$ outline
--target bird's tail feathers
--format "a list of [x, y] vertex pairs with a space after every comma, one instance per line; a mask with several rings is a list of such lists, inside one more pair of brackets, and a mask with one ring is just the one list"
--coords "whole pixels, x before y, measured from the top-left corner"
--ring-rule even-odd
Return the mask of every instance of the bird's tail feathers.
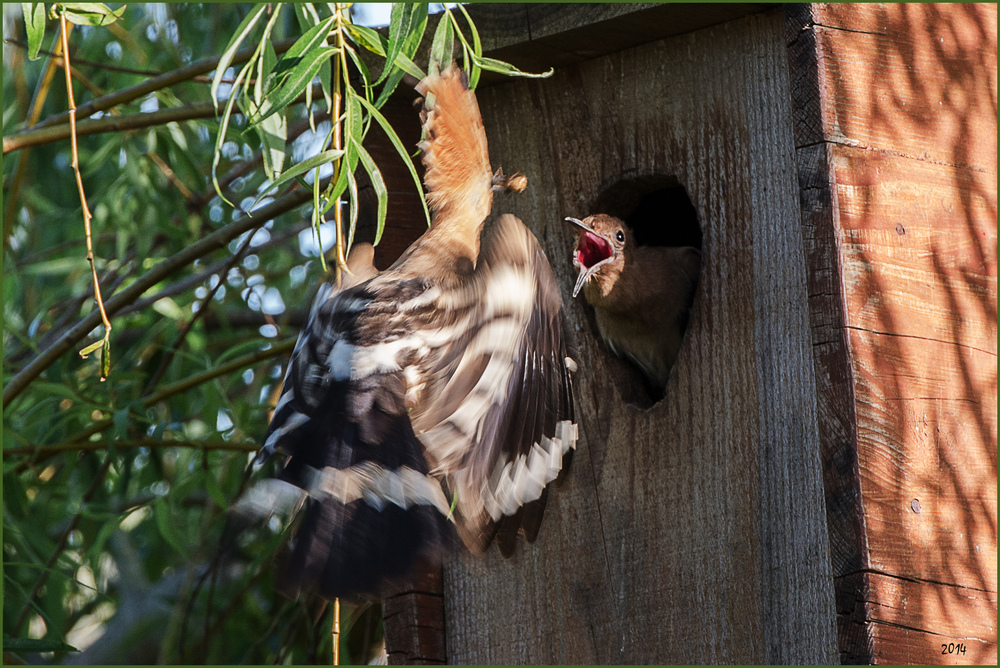
[[439, 558], [450, 539], [446, 519], [451, 509], [438, 481], [429, 476], [420, 446], [405, 413], [393, 419], [377, 445], [362, 442], [354, 426], [333, 415], [313, 420], [317, 427], [292, 454], [280, 477], [306, 492], [305, 508], [291, 544], [279, 588], [292, 597], [311, 590], [326, 598], [376, 592], [383, 581], [406, 577], [417, 556], [432, 561]]

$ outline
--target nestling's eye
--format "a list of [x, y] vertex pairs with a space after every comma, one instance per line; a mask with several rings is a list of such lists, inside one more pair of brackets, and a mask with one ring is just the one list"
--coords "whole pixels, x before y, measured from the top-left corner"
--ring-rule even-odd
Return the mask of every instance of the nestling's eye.
[[623, 243], [625, 240], [625, 236], [622, 230], [618, 230], [616, 233], [615, 237], [616, 239], [619, 243]]

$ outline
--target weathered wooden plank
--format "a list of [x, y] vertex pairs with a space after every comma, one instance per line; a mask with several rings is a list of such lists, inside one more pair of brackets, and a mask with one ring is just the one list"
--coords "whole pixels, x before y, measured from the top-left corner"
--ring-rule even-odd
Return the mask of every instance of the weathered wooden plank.
[[[814, 599], [823, 587], [832, 605], [832, 582], [819, 583], [798, 573], [826, 573], [830, 562], [826, 524], [816, 520], [825, 517], [821, 479], [816, 475], [820, 462], [816, 391], [810, 336], [809, 307], [806, 295], [806, 268], [800, 226], [792, 124], [788, 100], [789, 86], [785, 44], [778, 33], [747, 29], [746, 50], [758, 56], [747, 60], [743, 70], [748, 83], [746, 106], [751, 154], [750, 173], [755, 273], [755, 333], [759, 399], [762, 555], [761, 576], [766, 624], [767, 659], [769, 663], [802, 663], [817, 658], [819, 645], [802, 639], [820, 630], [833, 637], [834, 620], [829, 618], [829, 628], [817, 629], [814, 620], [802, 615], [798, 601]], [[774, 401], [769, 392], [778, 388], [794, 400]], [[811, 531], [817, 537], [806, 550], [800, 536]], [[785, 261], [775, 265], [775, 251], [781, 248]], [[791, 445], [798, 443], [812, 444], [807, 450]]]
[[845, 665], [864, 665], [874, 663], [876, 650], [874, 625], [871, 614], [870, 571], [858, 571], [836, 578], [836, 586], [835, 590], [838, 634], [838, 647], [841, 663]]
[[[804, 235], [810, 267], [810, 297], [828, 514], [837, 585], [838, 638], [843, 662], [944, 663], [995, 659], [996, 628], [976, 626], [996, 612], [996, 422], [996, 6], [812, 5], [787, 10], [786, 32], [791, 68]], [[940, 654], [939, 635], [963, 630], [977, 645], [976, 653], [961, 657]], [[980, 590], [986, 594], [965, 597], [950, 594]]]
[[[997, 603], [996, 593], [932, 582], [920, 582], [872, 572], [870, 597], [873, 619], [883, 623], [904, 626], [911, 625], [914, 619], [922, 620], [921, 628], [930, 629], [934, 634], [942, 636], [942, 642], [968, 639], [977, 640], [985, 644], [991, 643], [996, 631], [995, 618], [984, 613]], [[993, 664], [992, 660], [980, 661], [985, 657], [968, 653], [956, 656], [957, 662]], [[964, 612], [961, 616], [953, 615], [956, 610]], [[941, 655], [940, 646], [935, 651]], [[993, 643], [994, 653], [997, 646]]]
[[[958, 640], [916, 629], [875, 621], [873, 625], [876, 651], [874, 663], [892, 665], [926, 665], [930, 664], [953, 665], [995, 665], [997, 656], [997, 647], [995, 642], [989, 642], [974, 638], [965, 638]], [[964, 646], [966, 653], [961, 655], [958, 648], [959, 643]], [[990, 607], [996, 610], [996, 601]]]
[[838, 623], [840, 636], [844, 642], [841, 649], [841, 664], [940, 664], [991, 665], [996, 663], [995, 621], [996, 593], [936, 583], [909, 580], [875, 572], [853, 574], [843, 578], [845, 586], [838, 587]]
[[445, 633], [442, 572], [439, 564], [421, 561], [416, 566], [411, 574], [401, 582], [387, 584], [383, 592], [382, 605], [386, 649], [389, 664], [447, 664]]
[[927, 582], [916, 582], [873, 573], [871, 577], [870, 610], [876, 644], [875, 662], [882, 664], [954, 664], [995, 665], [997, 660], [996, 617], [989, 612], [996, 609], [996, 593]]
[[888, 150], [917, 159], [987, 171], [996, 181], [997, 15], [996, 4], [933, 5], [935, 4], [816, 4], [813, 19], [820, 71], [819, 94], [824, 101], [822, 120], [825, 140], [861, 147]]
[[[744, 19], [565, 67], [549, 80], [509, 82], [482, 90], [480, 100], [494, 161], [528, 175], [529, 191], [494, 207], [520, 216], [538, 235], [563, 286], [581, 363], [576, 382], [581, 438], [567, 482], [553, 492], [538, 541], [505, 562], [493, 549], [484, 557], [459, 556], [445, 568], [449, 660], [456, 663], [829, 662], [834, 659], [833, 601], [819, 484], [818, 440], [806, 313], [804, 265], [796, 211], [793, 157], [781, 12]], [[569, 301], [571, 237], [561, 217], [587, 215], [602, 186], [635, 169], [672, 174], [686, 187], [703, 225], [705, 265], [686, 341], [663, 401], [647, 409], [626, 401], [631, 375], [597, 340], [585, 304]]]
[[928, 3], [922, 6], [894, 7], [865, 3], [818, 3], [804, 6], [809, 8], [814, 23], [824, 27], [835, 28], [856, 32], [897, 37], [908, 32], [926, 32], [929, 24], [932, 29], [950, 32], [954, 41], [949, 45], [946, 39], [939, 48], [958, 60], [964, 60], [969, 53], [973, 54], [983, 43], [979, 40], [996, 41], [997, 9], [995, 3], [971, 3], [956, 12], [946, 3]]
[[[658, 3], [516, 4], [470, 4], [469, 10], [480, 32], [484, 50], [492, 56], [505, 60], [529, 71], [543, 71], [606, 55], [642, 44], [685, 33], [765, 10], [771, 5], [761, 3], [701, 5]], [[504, 79], [487, 76], [487, 83], [495, 83]]]
[[824, 124], [822, 116], [824, 107], [822, 91], [826, 90], [826, 70], [818, 64], [819, 53], [814, 26], [814, 13], [817, 5], [809, 3], [792, 3], [785, 6], [785, 37], [788, 49], [790, 89], [795, 143], [797, 148], [811, 146], [824, 141]]
[[873, 569], [899, 576], [996, 591], [996, 358], [992, 355], [931, 340], [851, 330], [851, 339], [857, 388], [858, 437], [870, 562]]
[[[834, 193], [829, 145], [822, 143], [802, 148], [796, 152], [800, 197], [800, 212], [808, 275], [810, 319], [817, 390], [817, 405], [831, 560], [834, 576], [840, 577], [868, 568], [857, 452], [857, 433], [853, 376], [849, 359], [845, 309], [841, 281], [841, 258], [832, 208]], [[838, 578], [835, 586], [838, 591], [851, 584]], [[865, 645], [849, 652], [852, 657], [863, 653]], [[847, 652], [842, 635], [841, 650]]]
[[844, 278], [850, 326], [950, 342], [996, 354], [997, 325], [996, 208], [996, 177], [966, 169], [928, 163], [839, 146], [834, 150], [839, 221], [843, 232]]

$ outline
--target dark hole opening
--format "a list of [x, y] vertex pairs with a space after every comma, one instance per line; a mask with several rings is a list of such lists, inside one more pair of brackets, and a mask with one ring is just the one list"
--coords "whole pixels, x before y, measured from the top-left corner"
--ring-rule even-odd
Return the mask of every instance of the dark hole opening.
[[[637, 170], [623, 173], [602, 186], [590, 209], [589, 213], [606, 213], [621, 219], [631, 228], [639, 246], [690, 246], [702, 251], [703, 237], [696, 210], [682, 185], [675, 176], [656, 173], [644, 173]], [[645, 409], [664, 397], [663, 391], [653, 386], [636, 366], [621, 359], [620, 373], [614, 373], [614, 380], [625, 402]], [[681, 324], [686, 330], [686, 318]]]
[[690, 246], [702, 250], [702, 233], [696, 211], [685, 190], [676, 177], [662, 174], [644, 174], [627, 172], [610, 183], [603, 186], [591, 209], [595, 213], [606, 213], [624, 220], [634, 232], [638, 246]]

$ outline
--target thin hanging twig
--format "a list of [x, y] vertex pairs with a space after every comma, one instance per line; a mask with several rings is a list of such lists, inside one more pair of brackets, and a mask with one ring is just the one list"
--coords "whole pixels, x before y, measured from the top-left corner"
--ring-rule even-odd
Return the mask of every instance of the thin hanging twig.
[[199, 318], [203, 317], [208, 311], [212, 301], [217, 292], [224, 284], [227, 275], [232, 268], [242, 260], [248, 250], [257, 231], [250, 232], [237, 252], [230, 258], [219, 272], [211, 275], [217, 277], [216, 285], [211, 288], [205, 298], [201, 300], [199, 308], [183, 326], [172, 344], [165, 354], [156, 370], [145, 386], [144, 394], [149, 393], [153, 387], [157, 386], [175, 356], [181, 345]]
[[[106, 71], [145, 77], [152, 77], [163, 76], [163, 72], [155, 70], [147, 70], [118, 66], [76, 57], [73, 61], [78, 65], [82, 65]], [[4, 43], [27, 50], [28, 44], [20, 40], [9, 38], [3, 38]], [[203, 75], [197, 75], [189, 80], [201, 83], [211, 83], [213, 78]], [[60, 53], [44, 49], [39, 49], [38, 54], [61, 57]], [[233, 84], [235, 80], [230, 78], [222, 78], [219, 83]]]
[[[337, 2], [334, 7], [336, 15], [336, 28], [335, 45], [338, 50], [333, 58], [333, 72], [334, 80], [332, 96], [333, 102], [333, 110], [331, 116], [334, 120], [333, 133], [333, 150], [342, 150], [342, 123], [339, 119], [342, 100], [341, 87], [342, 83], [341, 72], [341, 67], [345, 57], [343, 37], [343, 5]], [[344, 234], [342, 224], [342, 208], [338, 201], [334, 206], [334, 218], [336, 230], [336, 261], [335, 280], [338, 287], [342, 286], [343, 272], [346, 266], [344, 243]], [[340, 170], [351, 167], [341, 156], [337, 161], [338, 180]]]
[[332, 649], [333, 665], [338, 667], [340, 658], [339, 655], [340, 628], [340, 603], [339, 598], [334, 598], [333, 606]]
[[[336, 28], [335, 45], [338, 50], [334, 58], [333, 66], [334, 72], [334, 82], [333, 91], [334, 107], [331, 118], [340, 119], [341, 91], [341, 67], [345, 65], [343, 9], [342, 3], [335, 3], [334, 8], [336, 15]], [[338, 288], [342, 285], [343, 274], [346, 269], [342, 207], [338, 201], [334, 206], [334, 217], [336, 228], [337, 259], [335, 276]], [[335, 598], [333, 602], [332, 641], [332, 665], [339, 666], [340, 606], [339, 598]], [[342, 126], [340, 121], [336, 119], [333, 131], [334, 150], [342, 149]], [[342, 157], [338, 161], [338, 170], [351, 167]], [[344, 83], [350, 85], [345, 76]]]
[[88, 261], [91, 268], [95, 297], [105, 331], [101, 346], [101, 381], [106, 380], [110, 367], [110, 337], [112, 326], [105, 310], [94, 259], [91, 226], [92, 215], [88, 206], [80, 171], [76, 130], [76, 108], [73, 90], [72, 70], [69, 57], [68, 38], [70, 27], [64, 15], [60, 15], [61, 36], [68, 101], [72, 159], [71, 164], [74, 171], [83, 213]]

